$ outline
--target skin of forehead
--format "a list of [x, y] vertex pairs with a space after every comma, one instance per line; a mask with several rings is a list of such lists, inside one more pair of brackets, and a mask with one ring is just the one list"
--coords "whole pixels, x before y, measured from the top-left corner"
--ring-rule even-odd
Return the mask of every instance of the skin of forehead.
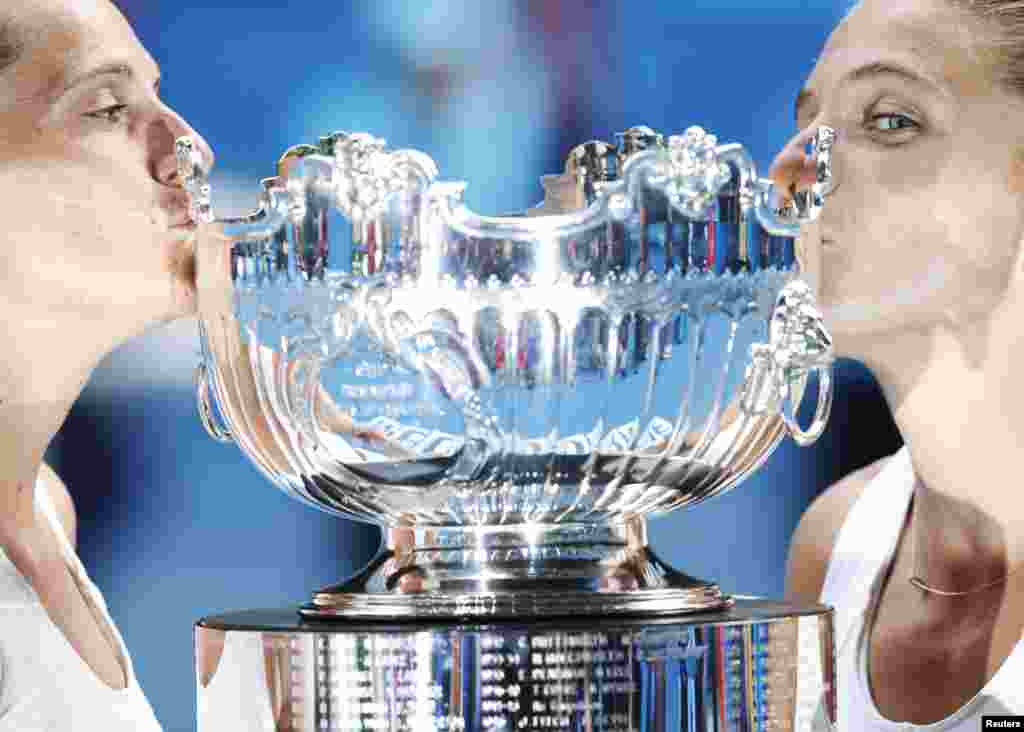
[[992, 91], [996, 78], [994, 71], [997, 60], [982, 23], [945, 0], [864, 0], [851, 11], [828, 39], [807, 87], [815, 90], [823, 80], [824, 69], [842, 66], [840, 74], [862, 64], [879, 60], [886, 54], [910, 56], [924, 72], [945, 83], [955, 93], [963, 95], [982, 94]]
[[[149, 74], [156, 66], [121, 13], [107, 0], [3, 0], [12, 4], [4, 10], [25, 45], [22, 55], [8, 73], [15, 101], [54, 95], [60, 92], [70, 77], [87, 69], [86, 65], [101, 57], [127, 61], [143, 73]], [[0, 103], [8, 101], [0, 90]]]

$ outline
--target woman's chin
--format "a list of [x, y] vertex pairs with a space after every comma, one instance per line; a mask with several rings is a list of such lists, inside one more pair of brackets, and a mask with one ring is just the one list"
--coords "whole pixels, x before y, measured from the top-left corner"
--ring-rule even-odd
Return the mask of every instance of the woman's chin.
[[171, 240], [166, 247], [166, 260], [171, 282], [171, 308], [167, 320], [194, 315], [197, 309], [196, 284], [195, 233], [193, 229], [189, 234]]

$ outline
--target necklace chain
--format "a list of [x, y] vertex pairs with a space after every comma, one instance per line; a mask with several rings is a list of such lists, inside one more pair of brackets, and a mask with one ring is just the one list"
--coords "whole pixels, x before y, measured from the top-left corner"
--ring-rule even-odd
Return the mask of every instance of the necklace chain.
[[969, 595], [995, 586], [1005, 582], [1013, 572], [1011, 572], [998, 579], [964, 591], [953, 591], [943, 590], [929, 586], [919, 576], [912, 576], [909, 580], [910, 584], [926, 592], [947, 597], [959, 597]]
[[[1017, 568], [996, 579], [966, 590], [958, 591], [944, 590], [930, 586], [918, 575], [914, 575], [909, 578], [909, 583], [924, 592], [945, 597], [961, 597], [971, 595], [999, 585], [1005, 583], [1010, 576], [1014, 574]], [[910, 503], [909, 510], [912, 511], [916, 492], [912, 491], [910, 499]], [[909, 523], [910, 514], [909, 511], [906, 520]], [[917, 478], [915, 477], [915, 489], [917, 484]]]

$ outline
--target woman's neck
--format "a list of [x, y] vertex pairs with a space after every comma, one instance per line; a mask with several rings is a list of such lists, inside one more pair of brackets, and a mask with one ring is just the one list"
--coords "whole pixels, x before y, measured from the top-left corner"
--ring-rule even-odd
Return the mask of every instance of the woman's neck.
[[11, 527], [24, 528], [34, 523], [34, 489], [45, 451], [62, 424], [76, 397], [77, 393], [65, 394], [62, 398], [47, 401], [7, 403], [0, 407], [0, 465], [2, 469], [0, 476], [0, 521]]
[[8, 347], [0, 357], [0, 438], [0, 528], [9, 531], [26, 528], [34, 524], [34, 487], [45, 451], [87, 382], [102, 353], [86, 339], [76, 335], [73, 327], [50, 325], [46, 327], [26, 327], [23, 322], [15, 334], [8, 328]]
[[967, 590], [1000, 578], [1024, 564], [1024, 505], [1015, 489], [1017, 472], [1024, 463], [1024, 387], [1018, 366], [1024, 362], [1024, 339], [1017, 338], [1012, 309], [1004, 306], [961, 336], [947, 329], [906, 335], [874, 349], [867, 363], [874, 371], [909, 451], [916, 475], [914, 504], [908, 538], [915, 573], [931, 587], [948, 590]]

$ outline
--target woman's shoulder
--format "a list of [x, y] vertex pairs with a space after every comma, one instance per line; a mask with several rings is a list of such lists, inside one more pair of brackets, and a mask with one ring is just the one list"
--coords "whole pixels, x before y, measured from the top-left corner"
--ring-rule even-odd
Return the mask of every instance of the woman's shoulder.
[[887, 456], [873, 462], [849, 474], [830, 486], [813, 501], [801, 518], [791, 542], [786, 573], [786, 592], [788, 597], [799, 603], [817, 603], [821, 594], [833, 550], [839, 533], [850, 511], [865, 490], [892, 458]]

